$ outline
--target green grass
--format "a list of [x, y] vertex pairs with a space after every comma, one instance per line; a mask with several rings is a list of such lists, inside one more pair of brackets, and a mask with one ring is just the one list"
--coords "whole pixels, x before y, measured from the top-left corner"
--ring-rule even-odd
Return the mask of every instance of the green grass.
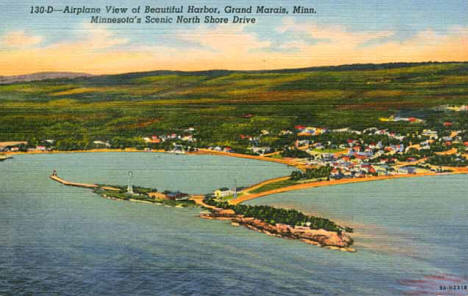
[[126, 200], [131, 200], [129, 199], [148, 202], [156, 204], [167, 205], [167, 206], [192, 207], [196, 206], [195, 202], [191, 200], [180, 200], [182, 201], [172, 200], [154, 199], [144, 194], [136, 195], [129, 194], [125, 192], [106, 190], [100, 188], [94, 191], [94, 192], [99, 195], [106, 198], [112, 198]]
[[267, 184], [258, 188], [249, 192], [253, 193], [258, 193], [272, 190], [288, 186], [299, 184], [301, 182], [290, 180], [284, 180], [276, 182], [268, 184]]

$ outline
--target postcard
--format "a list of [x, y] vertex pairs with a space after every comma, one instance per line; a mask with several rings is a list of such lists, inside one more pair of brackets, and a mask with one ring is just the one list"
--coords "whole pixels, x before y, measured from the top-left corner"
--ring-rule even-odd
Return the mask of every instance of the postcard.
[[138, 1], [134, 0], [0, 1], [0, 295], [468, 295], [468, 213], [468, 6], [465, 0], [435, 1], [350, 1], [212, 0]]

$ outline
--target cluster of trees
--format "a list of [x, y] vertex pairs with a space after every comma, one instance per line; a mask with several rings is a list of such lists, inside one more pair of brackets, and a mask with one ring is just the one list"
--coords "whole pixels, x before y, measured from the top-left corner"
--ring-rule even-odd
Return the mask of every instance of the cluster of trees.
[[92, 148], [90, 142], [86, 140], [81, 139], [69, 138], [63, 138], [65, 139], [58, 140], [55, 144], [55, 149], [63, 151], [82, 150], [84, 150]]
[[137, 149], [143, 149], [147, 146], [143, 139], [138, 137], [128, 138], [130, 137], [113, 137], [110, 142], [112, 148], [118, 148], [123, 149], [129, 147], [134, 147]]
[[467, 166], [468, 164], [468, 160], [462, 156], [461, 155], [457, 155], [451, 154], [453, 155], [434, 155], [429, 158], [427, 162], [433, 165], [444, 166], [451, 166], [456, 167]]
[[332, 170], [332, 166], [321, 166], [323, 167], [315, 168], [307, 168], [305, 172], [299, 171], [293, 171], [291, 174], [290, 179], [295, 181], [303, 179], [308, 179], [325, 178], [329, 178]]
[[283, 157], [302, 158], [307, 158], [311, 157], [311, 155], [304, 151], [296, 149], [291, 149], [287, 148], [281, 152], [281, 154]]
[[[130, 148], [135, 148], [139, 150], [142, 150], [146, 148], [156, 149], [160, 149], [168, 151], [174, 149], [174, 143], [183, 146], [185, 151], [195, 151], [198, 146], [197, 143], [189, 143], [190, 147], [184, 142], [179, 140], [175, 141], [167, 141], [159, 143], [147, 143], [140, 137], [133, 137], [117, 136], [112, 138], [108, 141], [109, 145], [109, 148], [119, 149]], [[58, 139], [56, 142], [52, 144], [45, 141], [37, 140], [36, 138], [28, 139], [28, 145], [20, 145], [20, 151], [25, 151], [29, 148], [33, 148], [39, 145], [43, 145], [49, 148], [62, 151], [84, 150], [107, 147], [100, 144], [94, 144], [92, 139], [84, 138], [77, 136]]]
[[278, 223], [293, 226], [307, 226], [313, 229], [322, 229], [339, 233], [343, 231], [349, 232], [353, 232], [352, 228], [340, 226], [328, 219], [324, 218], [306, 215], [299, 211], [292, 209], [275, 208], [270, 206], [253, 206], [240, 204], [238, 205], [232, 205], [226, 202], [217, 201], [212, 198], [206, 198], [205, 203], [221, 208], [227, 209], [228, 208], [236, 212], [236, 214], [244, 215], [246, 217], [252, 217], [274, 225]]

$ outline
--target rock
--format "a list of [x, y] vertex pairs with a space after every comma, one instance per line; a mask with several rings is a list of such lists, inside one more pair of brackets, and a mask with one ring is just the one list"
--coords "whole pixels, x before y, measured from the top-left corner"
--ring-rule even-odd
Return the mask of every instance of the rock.
[[217, 212], [217, 215], [224, 216], [234, 216], [235, 214], [235, 212], [231, 209], [222, 209], [221, 211]]
[[308, 227], [300, 226], [293, 226], [279, 223], [274, 225], [261, 220], [250, 217], [245, 217], [241, 215], [236, 215], [234, 211], [230, 209], [223, 209], [215, 208], [211, 214], [200, 214], [200, 217], [207, 219], [226, 220], [230, 220], [232, 226], [238, 226], [242, 225], [252, 230], [264, 233], [271, 236], [293, 239], [298, 239], [306, 243], [331, 249], [351, 252], [355, 252], [355, 250], [349, 247], [353, 241], [347, 233], [338, 234], [337, 232], [328, 231], [323, 229], [312, 229]]

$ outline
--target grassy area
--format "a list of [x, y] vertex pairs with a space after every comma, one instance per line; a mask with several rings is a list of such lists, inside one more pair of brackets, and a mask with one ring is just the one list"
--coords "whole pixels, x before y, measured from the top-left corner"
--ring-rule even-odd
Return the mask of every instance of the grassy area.
[[113, 185], [109, 187], [120, 188], [120, 191], [110, 190], [106, 190], [101, 187], [93, 191], [99, 195], [106, 198], [111, 198], [125, 200], [135, 200], [148, 202], [156, 204], [171, 206], [186, 207], [191, 207], [196, 206], [195, 202], [191, 200], [176, 200], [156, 199], [149, 197], [146, 193], [154, 191], [155, 190], [147, 190], [148, 188], [139, 187], [135, 194], [130, 194], [125, 191], [125, 187], [121, 186], [113, 186]]
[[272, 190], [288, 186], [299, 184], [299, 183], [300, 182], [291, 180], [287, 179], [289, 180], [284, 180], [268, 184], [265, 185], [251, 191], [249, 192], [252, 193], [258, 193]]
[[[222, 201], [227, 201], [232, 199], [235, 197], [232, 195], [228, 195], [230, 196], [220, 197], [222, 198], [217, 198], [217, 200]], [[244, 195], [244, 193], [242, 192], [238, 192], [237, 195], [237, 197], [240, 197]]]

